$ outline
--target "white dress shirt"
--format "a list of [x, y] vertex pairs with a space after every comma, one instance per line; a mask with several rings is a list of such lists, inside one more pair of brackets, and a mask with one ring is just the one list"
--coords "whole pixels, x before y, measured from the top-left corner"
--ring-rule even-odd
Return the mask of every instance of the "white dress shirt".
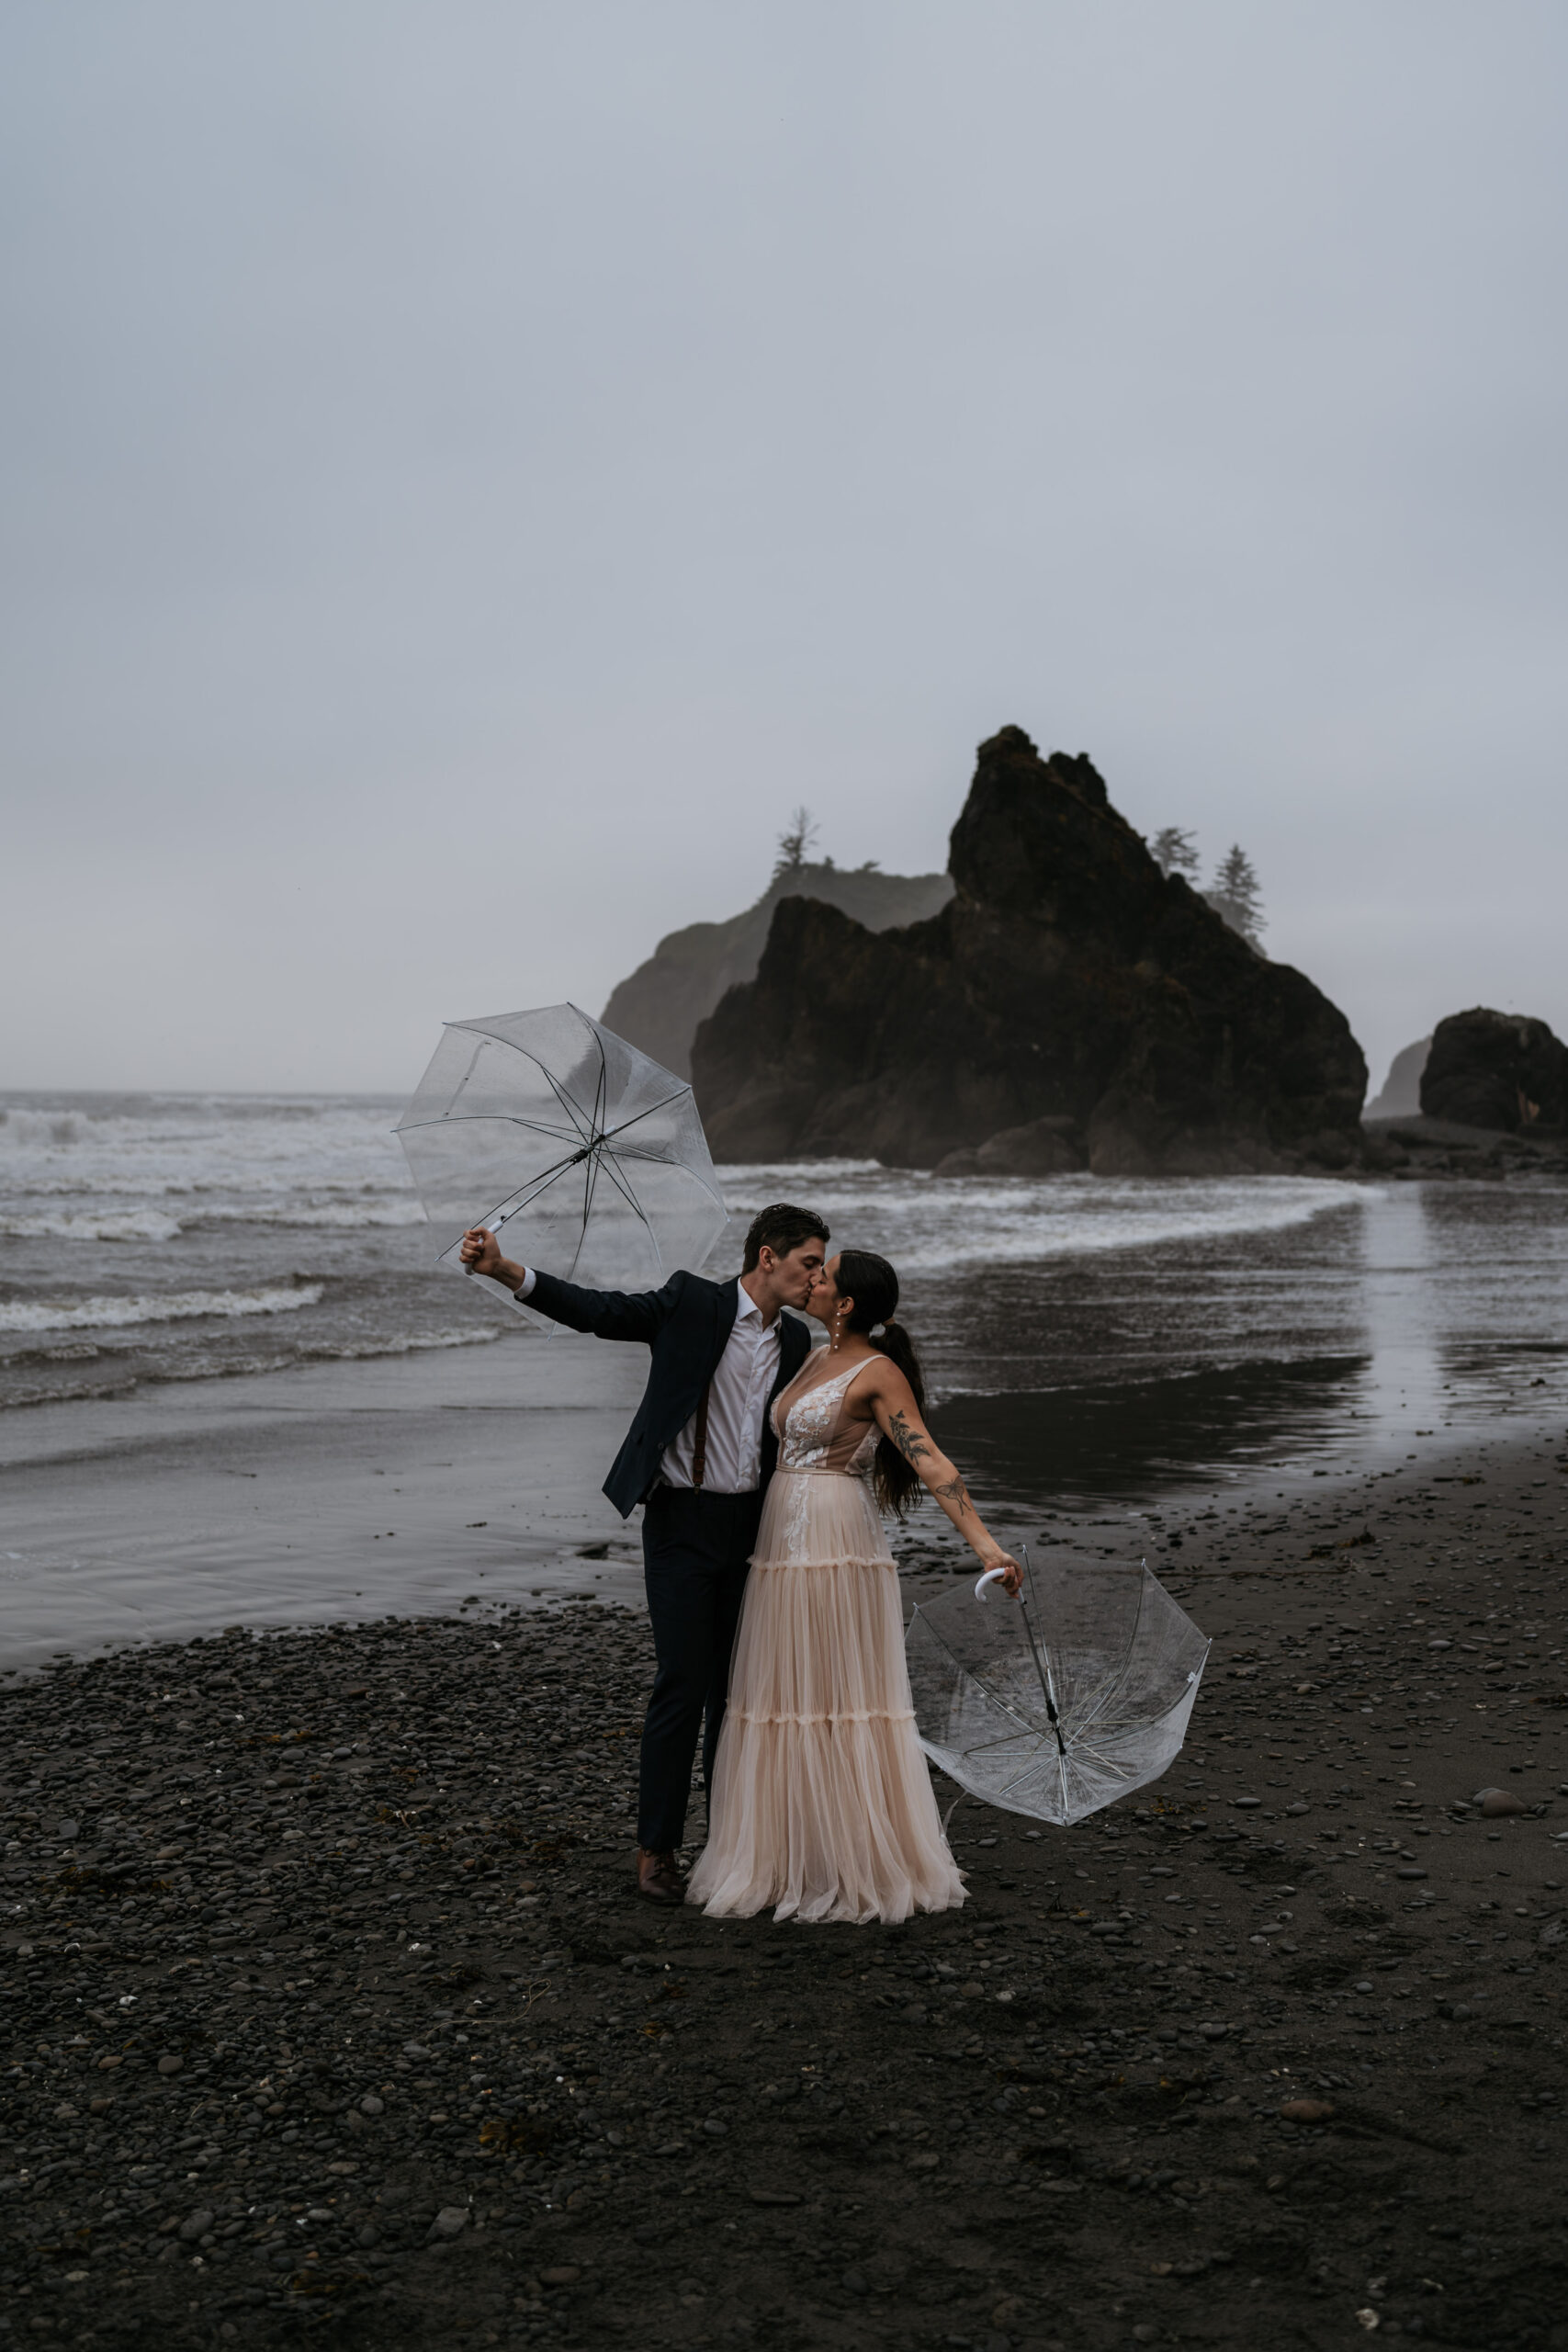
[[[777, 1315], [770, 1325], [738, 1279], [736, 1317], [723, 1354], [712, 1376], [705, 1453], [704, 1491], [727, 1494], [755, 1491], [760, 1483], [764, 1412], [779, 1369], [783, 1318]], [[664, 1484], [692, 1488], [696, 1418], [695, 1413], [661, 1455], [660, 1473]], [[535, 1286], [535, 1272], [528, 1268], [514, 1297], [525, 1301]]]

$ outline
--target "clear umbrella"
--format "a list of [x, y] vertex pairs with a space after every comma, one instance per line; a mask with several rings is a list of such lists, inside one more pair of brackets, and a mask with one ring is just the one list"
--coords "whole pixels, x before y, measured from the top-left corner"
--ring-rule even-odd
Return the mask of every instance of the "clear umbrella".
[[1022, 1546], [1023, 1588], [1017, 1602], [998, 1594], [987, 1606], [984, 1577], [972, 1595], [966, 1585], [913, 1611], [906, 1645], [919, 1733], [928, 1757], [963, 1789], [986, 1804], [1063, 1826], [1075, 1822], [1163, 1774], [1180, 1749], [1210, 1644], [1145, 1565], [1135, 1571], [1054, 1563], [1036, 1567]]
[[518, 1226], [511, 1255], [571, 1280], [598, 1287], [647, 1288], [660, 1285], [677, 1267], [700, 1268], [729, 1221], [690, 1086], [573, 1005], [561, 1005], [450, 1023], [396, 1130], [439, 1246], [441, 1263], [463, 1272], [457, 1247], [465, 1230], [485, 1225], [505, 1244], [508, 1227]]

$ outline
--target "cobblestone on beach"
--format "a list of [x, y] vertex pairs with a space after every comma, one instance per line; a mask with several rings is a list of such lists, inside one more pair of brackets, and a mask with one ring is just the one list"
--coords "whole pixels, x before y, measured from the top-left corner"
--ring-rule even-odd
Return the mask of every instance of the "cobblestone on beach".
[[[2, 1694], [6, 2065], [0, 2165], [0, 2344], [129, 2347], [572, 2344], [970, 2346], [976, 2352], [1108, 2352], [1136, 2344], [1333, 2346], [1395, 2334], [1485, 2351], [1562, 2344], [1564, 1849], [1562, 1457], [1536, 1446], [1284, 1515], [1167, 1510], [1152, 1535], [1216, 1645], [1187, 1752], [1165, 1781], [1066, 1835], [962, 1803], [952, 1829], [973, 1897], [963, 1911], [883, 1930], [716, 1923], [638, 1904], [630, 1893], [631, 1792], [650, 1651], [641, 1618], [599, 1603], [213, 1640], [62, 1665]], [[940, 1549], [911, 1545], [910, 1576], [937, 1571]]]

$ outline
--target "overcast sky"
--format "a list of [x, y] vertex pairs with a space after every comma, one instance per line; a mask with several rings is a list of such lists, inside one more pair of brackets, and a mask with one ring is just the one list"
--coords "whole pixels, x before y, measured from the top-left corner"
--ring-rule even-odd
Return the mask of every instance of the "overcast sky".
[[5, 787], [0, 848], [0, 1086], [400, 1089], [412, 1085], [446, 1018], [571, 998], [593, 1011], [664, 931], [752, 899], [790, 808], [808, 802], [840, 862], [940, 867], [980, 739], [1006, 721], [1096, 760], [1134, 825], [1193, 827], [1208, 865], [1240, 840], [1261, 872], [1271, 953], [1303, 968], [1344, 1007], [1374, 1067], [1446, 1012], [1479, 1001], [1540, 1013], [1568, 1035], [1568, 600], [1564, 457], [1568, 14], [1558, 0], [600, 0], [12, 2], [0, 42]]

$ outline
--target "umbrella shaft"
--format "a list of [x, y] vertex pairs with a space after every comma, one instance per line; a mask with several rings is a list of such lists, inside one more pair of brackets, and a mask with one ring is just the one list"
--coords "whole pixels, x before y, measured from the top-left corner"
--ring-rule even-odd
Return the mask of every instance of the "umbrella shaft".
[[1029, 1603], [1025, 1600], [1021, 1601], [1032, 1653], [1035, 1663], [1048, 1717], [1061, 1757], [1065, 1758], [1066, 1748], [1048, 1670], [1043, 1661], [1039, 1642], [1034, 1633]]

